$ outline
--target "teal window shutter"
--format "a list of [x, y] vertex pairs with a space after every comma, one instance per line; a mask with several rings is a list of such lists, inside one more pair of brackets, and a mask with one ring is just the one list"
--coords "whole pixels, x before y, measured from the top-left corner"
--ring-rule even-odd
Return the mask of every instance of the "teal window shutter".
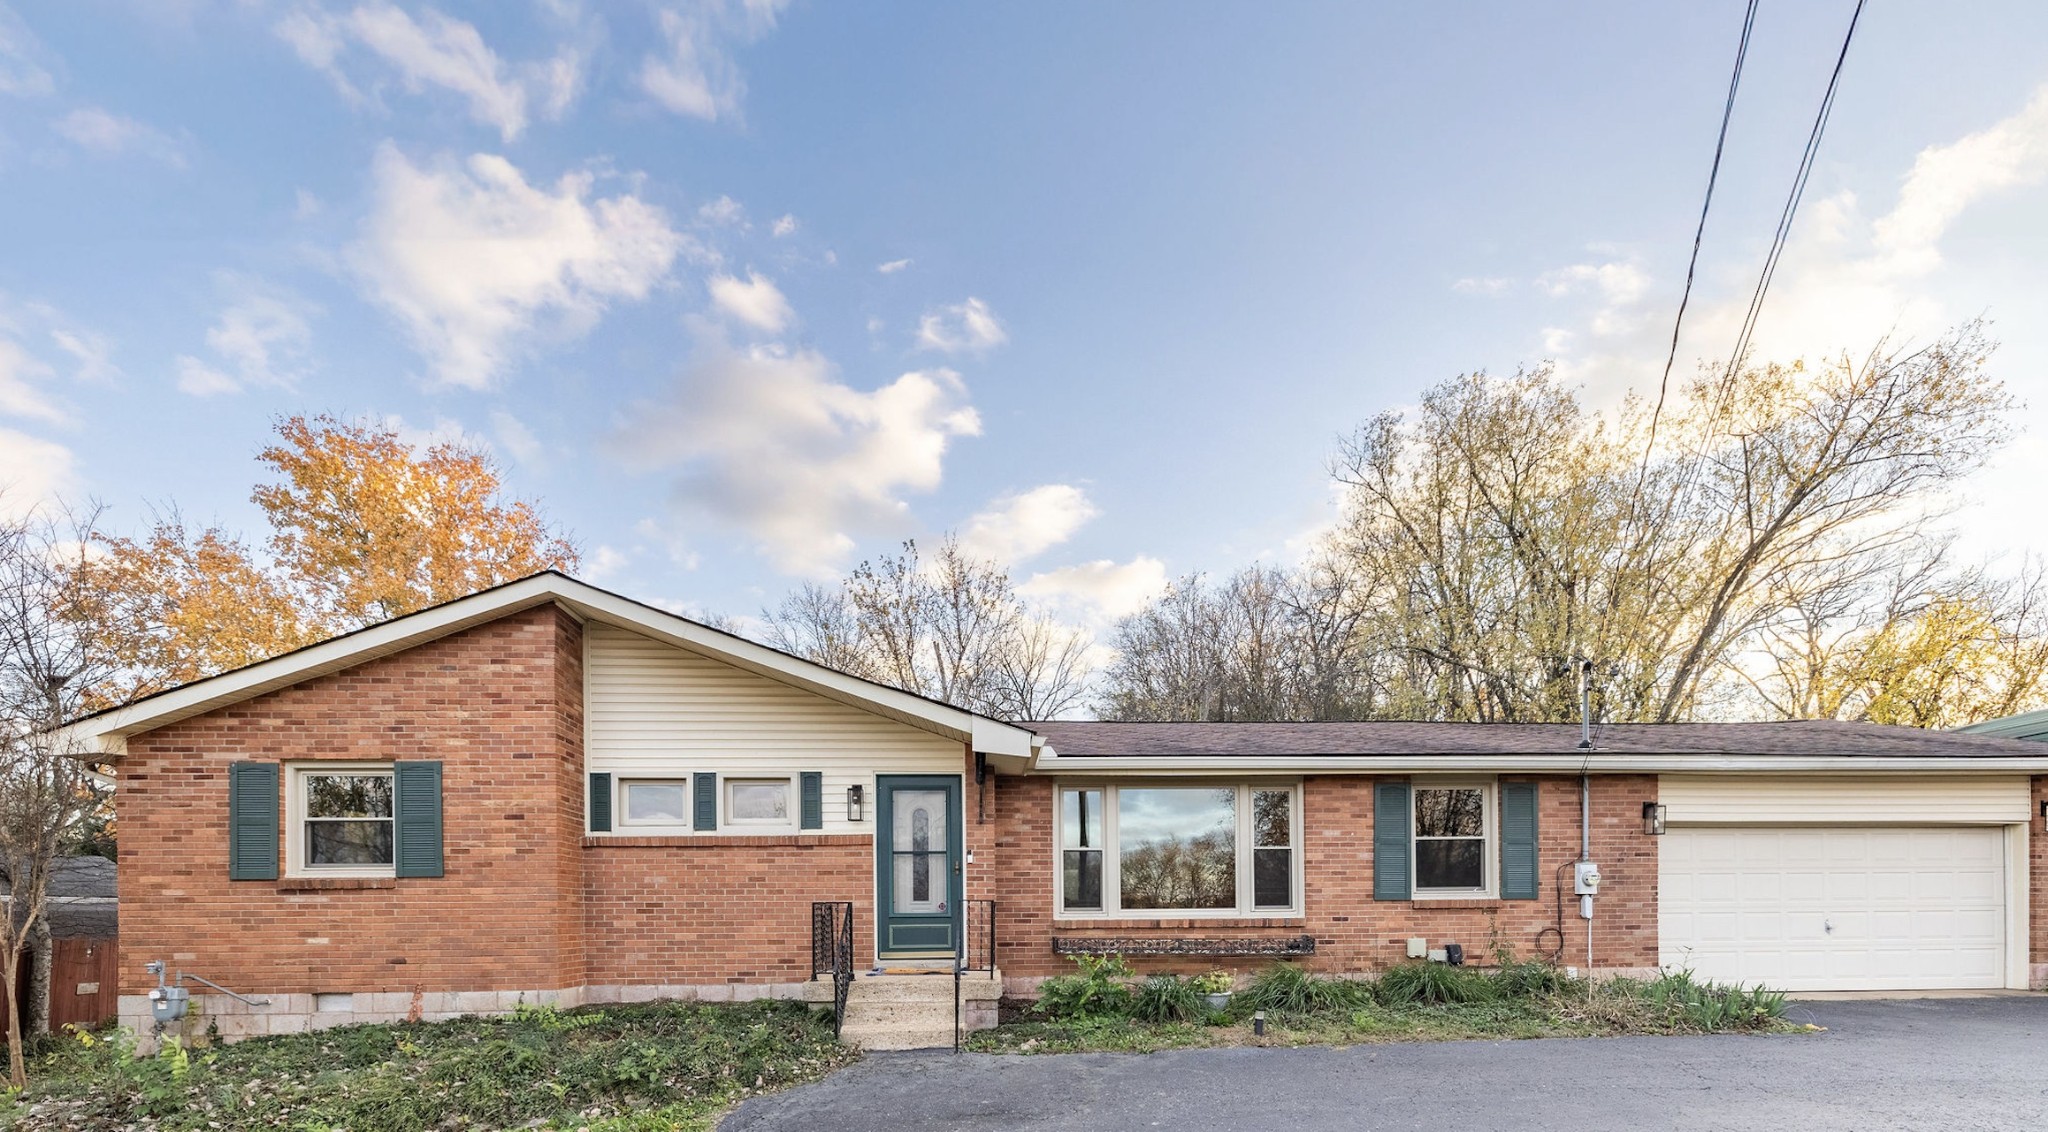
[[1537, 784], [1528, 782], [1502, 783], [1500, 790], [1501, 870], [1501, 895], [1503, 899], [1533, 900], [1538, 898], [1538, 851]]
[[803, 772], [800, 776], [800, 828], [806, 830], [823, 829], [822, 792], [822, 774], [818, 772]]
[[402, 878], [443, 877], [442, 763], [438, 761], [401, 760], [394, 763], [394, 852], [395, 876]]
[[593, 832], [610, 832], [613, 827], [612, 804], [612, 774], [605, 772], [593, 772], [588, 775], [589, 830]]
[[1412, 856], [1410, 787], [1407, 782], [1377, 782], [1374, 792], [1374, 900], [1409, 900], [1412, 896]]
[[716, 774], [707, 772], [700, 772], [693, 775], [692, 789], [694, 806], [694, 817], [693, 828], [700, 831], [708, 831], [717, 829], [717, 793]]
[[234, 880], [275, 880], [278, 876], [279, 814], [279, 765], [267, 762], [234, 762], [229, 764], [229, 879]]

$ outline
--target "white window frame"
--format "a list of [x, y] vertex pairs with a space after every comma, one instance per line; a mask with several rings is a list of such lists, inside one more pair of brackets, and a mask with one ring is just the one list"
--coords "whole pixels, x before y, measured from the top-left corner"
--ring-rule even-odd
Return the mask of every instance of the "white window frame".
[[[1468, 778], [1417, 779], [1410, 782], [1409, 817], [1409, 861], [1411, 898], [1418, 901], [1497, 899], [1499, 888], [1498, 793], [1496, 780]], [[1481, 793], [1483, 839], [1481, 856], [1482, 884], [1479, 888], [1423, 888], [1418, 881], [1420, 835], [1417, 810], [1420, 792], [1433, 789], [1477, 790]]]
[[[669, 776], [644, 775], [614, 780], [614, 828], [642, 831], [668, 832], [689, 831], [692, 827], [693, 786], [688, 775]], [[675, 821], [659, 820], [636, 820], [631, 817], [627, 801], [630, 788], [637, 785], [675, 786], [683, 791], [683, 816]]]
[[[801, 801], [799, 797], [794, 776], [766, 774], [735, 774], [730, 776], [722, 775], [718, 776], [718, 825], [721, 830], [726, 828], [783, 830], [795, 829], [799, 822]], [[743, 819], [736, 817], [732, 799], [732, 786], [740, 784], [762, 784], [777, 783], [784, 787], [785, 817], [778, 819]]]
[[306, 778], [320, 775], [377, 775], [388, 778], [396, 777], [393, 762], [335, 761], [318, 761], [286, 763], [286, 875], [294, 877], [387, 878], [396, 876], [396, 798], [394, 781], [393, 810], [393, 863], [384, 865], [316, 865], [309, 863], [306, 825], [308, 815]]
[[[1237, 779], [1222, 781], [1191, 779], [1145, 780], [1069, 780], [1057, 781], [1053, 792], [1052, 881], [1055, 919], [1063, 921], [1111, 920], [1254, 919], [1300, 917], [1304, 906], [1303, 811], [1300, 779], [1275, 780]], [[1117, 818], [1119, 789], [1204, 789], [1233, 788], [1236, 792], [1236, 906], [1228, 909], [1122, 909], [1121, 904], [1120, 860], [1121, 852]], [[1064, 878], [1065, 814], [1064, 793], [1076, 789], [1101, 790], [1103, 801], [1101, 820], [1103, 868], [1101, 909], [1068, 909], [1065, 905]], [[1287, 791], [1290, 803], [1290, 904], [1285, 907], [1254, 907], [1253, 872], [1255, 867], [1252, 795], [1254, 791]]]

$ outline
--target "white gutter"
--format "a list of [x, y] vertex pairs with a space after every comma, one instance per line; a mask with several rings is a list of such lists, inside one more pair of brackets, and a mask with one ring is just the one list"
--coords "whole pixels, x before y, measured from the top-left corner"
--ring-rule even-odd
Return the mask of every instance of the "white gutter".
[[1177, 776], [1234, 773], [1273, 774], [1277, 773], [1396, 774], [1466, 772], [1578, 774], [1582, 768], [1592, 773], [1775, 772], [1860, 774], [1964, 772], [2048, 774], [2048, 752], [2041, 756], [1776, 756], [1716, 754], [1630, 754], [1626, 753], [1373, 755], [1369, 756], [1303, 755], [1236, 756], [1224, 755], [1172, 756], [1059, 756], [1047, 745], [1037, 762], [1036, 772], [1069, 775], [1142, 775]]

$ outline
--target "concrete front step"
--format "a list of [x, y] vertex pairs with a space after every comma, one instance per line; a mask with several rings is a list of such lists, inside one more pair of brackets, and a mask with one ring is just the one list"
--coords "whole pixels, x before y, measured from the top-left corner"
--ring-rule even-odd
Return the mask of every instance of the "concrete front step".
[[[949, 1048], [954, 1042], [954, 980], [948, 972], [942, 975], [858, 975], [849, 990], [847, 1010], [841, 1032], [841, 1039], [869, 1050]], [[960, 981], [961, 1008], [960, 1019], [966, 1030], [980, 1029], [994, 1024], [995, 1005], [1002, 988], [999, 972], [964, 973]], [[829, 979], [805, 984], [805, 999], [815, 1004], [831, 1005], [833, 988]]]

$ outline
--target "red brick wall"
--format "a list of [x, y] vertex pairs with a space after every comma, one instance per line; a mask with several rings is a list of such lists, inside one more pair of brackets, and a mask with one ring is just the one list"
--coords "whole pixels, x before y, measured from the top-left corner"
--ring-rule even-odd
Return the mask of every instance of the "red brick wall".
[[811, 978], [811, 903], [845, 899], [854, 903], [855, 966], [863, 968], [874, 961], [874, 847], [867, 834], [804, 834], [781, 836], [593, 838], [585, 842], [583, 895], [590, 985], [792, 983]]
[[[156, 958], [233, 988], [275, 993], [547, 989], [580, 984], [583, 962], [576, 885], [564, 883], [580, 866], [576, 837], [565, 837], [564, 822], [580, 830], [581, 628], [552, 606], [519, 613], [395, 654], [131, 738], [118, 772], [122, 993], [140, 993], [153, 983], [142, 964]], [[236, 760], [396, 759], [439, 759], [443, 764], [445, 877], [362, 882], [229, 881], [227, 873], [227, 765]]]
[[2031, 964], [2048, 966], [2048, 834], [2044, 834], [2041, 823], [2042, 805], [2048, 802], [2048, 776], [2037, 776], [2032, 781], [2032, 803], [2030, 807], [2029, 832], [2030, 867], [2029, 892], [2031, 927]]
[[[1324, 971], [1373, 971], [1403, 960], [1408, 936], [1425, 936], [1433, 947], [1458, 941], [1476, 962], [1489, 960], [1494, 932], [1522, 958], [1538, 953], [1538, 932], [1557, 924], [1556, 868], [1579, 857], [1579, 795], [1576, 777], [1539, 780], [1539, 900], [1376, 902], [1372, 897], [1372, 778], [1322, 775], [1303, 783], [1304, 916], [1240, 920], [1132, 920], [1054, 923], [1053, 914], [1053, 788], [1051, 778], [1001, 777], [991, 803], [998, 857], [991, 878], [1000, 905], [1001, 965], [1005, 976], [1042, 976], [1071, 970], [1071, 963], [1051, 952], [1054, 936], [1315, 936], [1317, 951], [1307, 964]], [[1593, 779], [1593, 855], [1604, 875], [1593, 928], [1593, 964], [1597, 968], [1654, 966], [1656, 962], [1657, 840], [1641, 833], [1641, 804], [1656, 797], [1655, 776], [1606, 776]], [[1586, 966], [1586, 922], [1578, 918], [1569, 872], [1564, 876], [1564, 964]], [[1258, 969], [1270, 960], [1193, 958], [1138, 960], [1140, 970]], [[1554, 949], [1554, 935], [1541, 941]]]

